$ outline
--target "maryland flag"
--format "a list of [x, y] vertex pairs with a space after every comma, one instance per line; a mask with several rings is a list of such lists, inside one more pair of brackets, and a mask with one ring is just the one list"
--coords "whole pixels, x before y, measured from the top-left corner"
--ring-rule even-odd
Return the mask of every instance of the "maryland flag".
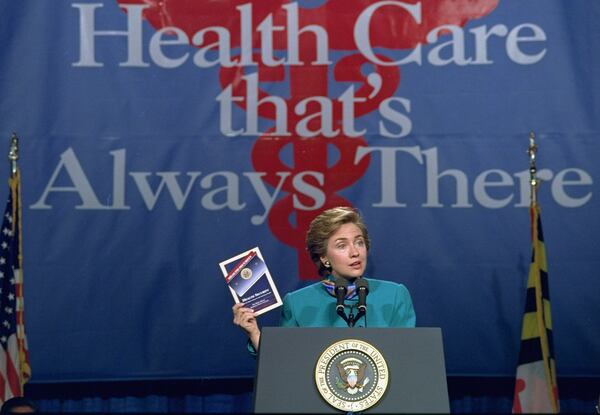
[[10, 190], [0, 233], [0, 394], [0, 404], [15, 396], [23, 396], [24, 384], [29, 380], [31, 373], [29, 362], [24, 328], [23, 307], [23, 291], [22, 276], [20, 194], [20, 178], [18, 168], [9, 180]]
[[552, 336], [552, 325], [548, 284], [547, 265], [540, 213], [540, 207], [533, 201], [530, 208], [532, 233], [532, 256], [528, 279], [526, 300], [521, 337], [521, 343], [513, 404], [513, 413], [559, 413], [558, 393]]

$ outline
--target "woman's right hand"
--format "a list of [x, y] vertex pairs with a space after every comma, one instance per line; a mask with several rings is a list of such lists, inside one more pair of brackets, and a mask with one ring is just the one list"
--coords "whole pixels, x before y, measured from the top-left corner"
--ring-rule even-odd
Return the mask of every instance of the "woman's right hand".
[[234, 317], [233, 319], [233, 323], [238, 326], [247, 334], [255, 349], [258, 350], [258, 346], [260, 337], [260, 332], [254, 311], [252, 309], [244, 307], [244, 303], [236, 303], [232, 308]]

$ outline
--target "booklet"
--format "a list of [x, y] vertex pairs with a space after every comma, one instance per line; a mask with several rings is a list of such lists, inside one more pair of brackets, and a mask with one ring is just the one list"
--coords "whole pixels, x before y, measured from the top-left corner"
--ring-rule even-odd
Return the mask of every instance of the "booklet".
[[227, 284], [236, 303], [242, 302], [247, 307], [252, 309], [257, 316], [282, 305], [282, 301], [258, 246], [251, 249], [240, 254], [225, 260], [219, 263], [220, 268]]

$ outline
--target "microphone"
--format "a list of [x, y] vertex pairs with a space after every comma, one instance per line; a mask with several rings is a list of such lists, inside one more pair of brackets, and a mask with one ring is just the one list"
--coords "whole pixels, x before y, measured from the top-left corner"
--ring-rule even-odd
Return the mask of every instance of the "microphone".
[[366, 301], [366, 297], [369, 292], [368, 281], [363, 278], [359, 278], [355, 280], [355, 285], [358, 292], [358, 311], [365, 313], [367, 308]]
[[344, 312], [344, 303], [345, 297], [347, 292], [348, 282], [345, 278], [341, 277], [336, 277], [335, 282], [334, 291], [337, 299], [336, 306], [336, 310], [338, 314]]

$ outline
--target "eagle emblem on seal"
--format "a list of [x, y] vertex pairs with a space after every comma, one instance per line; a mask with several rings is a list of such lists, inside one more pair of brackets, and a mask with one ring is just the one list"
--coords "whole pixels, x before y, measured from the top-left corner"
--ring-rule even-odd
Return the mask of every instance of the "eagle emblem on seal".
[[363, 391], [363, 387], [369, 383], [370, 379], [365, 376], [367, 364], [359, 359], [351, 357], [337, 363], [337, 366], [340, 377], [336, 382], [336, 386], [341, 389], [345, 389], [348, 394], [352, 395]]

